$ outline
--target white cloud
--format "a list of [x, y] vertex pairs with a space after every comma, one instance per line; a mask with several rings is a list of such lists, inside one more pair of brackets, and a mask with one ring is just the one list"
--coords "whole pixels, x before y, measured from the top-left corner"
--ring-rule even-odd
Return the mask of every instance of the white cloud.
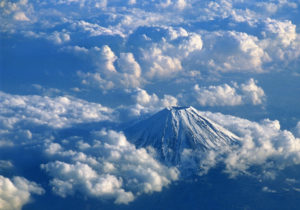
[[152, 95], [147, 93], [147, 91], [142, 89], [136, 89], [136, 90], [132, 95], [133, 100], [134, 98], [135, 104], [135, 105], [127, 107], [126, 109], [130, 108], [129, 109], [131, 115], [135, 116], [139, 116], [143, 114], [152, 113], [153, 113], [162, 109], [166, 107], [175, 106], [177, 105], [178, 101], [176, 98], [170, 95], [164, 95], [163, 98], [159, 98], [156, 94], [153, 93]]
[[201, 88], [197, 85], [194, 86], [195, 97], [199, 104], [203, 106], [234, 106], [242, 104], [242, 97], [236, 93], [236, 89], [226, 84], [218, 86], [209, 86], [208, 88], [204, 87]]
[[256, 85], [257, 81], [255, 81], [252, 77], [248, 82], [240, 85], [241, 90], [243, 98], [245, 102], [243, 103], [249, 103], [254, 105], [258, 105], [263, 103], [265, 99], [265, 94], [262, 88]]
[[77, 53], [81, 53], [88, 54], [91, 58], [95, 66], [95, 71], [85, 73], [80, 71], [76, 74], [82, 79], [83, 84], [99, 88], [103, 90], [107, 90], [117, 88], [128, 88], [139, 87], [143, 80], [141, 77], [141, 68], [139, 64], [135, 59], [133, 53], [120, 53], [120, 57], [116, 56], [109, 46], [105, 45], [101, 48], [95, 47], [89, 50], [78, 46], [66, 48], [67, 50], [71, 49]]
[[120, 59], [118, 60], [118, 64], [120, 67], [120, 71], [123, 71], [121, 72], [126, 73], [134, 75], [136, 77], [140, 77], [141, 75], [141, 69], [138, 63], [136, 62], [132, 53], [121, 53], [120, 55]]
[[158, 78], [158, 79], [162, 78], [166, 78], [173, 77], [175, 76], [177, 72], [181, 71], [182, 69], [181, 61], [177, 58], [168, 56], [169, 55], [164, 55], [164, 54], [160, 48], [154, 47], [149, 50], [143, 52], [143, 59], [145, 63], [144, 67], [145, 66], [149, 66], [146, 75], [151, 78]]
[[245, 104], [249, 104], [258, 105], [263, 103], [265, 99], [265, 94], [262, 88], [256, 85], [257, 81], [256, 82], [252, 77], [248, 82], [238, 85], [235, 83], [231, 86], [227, 84], [216, 86], [203, 87], [199, 87], [199, 85], [195, 85], [193, 91], [193, 97], [197, 100], [200, 105], [205, 106], [235, 106]]
[[298, 58], [300, 54], [299, 49], [300, 44], [298, 36], [299, 36], [296, 31], [296, 26], [292, 22], [288, 20], [282, 21], [276, 20], [269, 18], [264, 21], [265, 27], [262, 33], [264, 37], [262, 44], [265, 48], [265, 50], [270, 56], [275, 63], [281, 62], [291, 61]]
[[55, 31], [48, 37], [47, 38], [47, 39], [52, 41], [56, 44], [61, 44], [67, 42], [71, 40], [69, 33], [65, 32], [61, 32]]
[[[228, 115], [224, 115], [219, 113], [201, 112], [201, 114], [218, 123], [231, 131], [241, 137], [241, 145], [233, 148], [229, 151], [223, 151], [220, 153], [214, 153], [212, 163], [220, 161], [225, 163], [226, 167], [225, 171], [233, 177], [242, 173], [246, 174], [251, 173], [249, 170], [252, 166], [260, 166], [263, 170], [260, 172], [256, 172], [258, 176], [274, 179], [278, 170], [291, 165], [300, 164], [300, 139], [295, 137], [292, 133], [286, 130], [281, 130], [279, 121], [273, 121], [266, 119], [260, 122], [252, 122], [248, 120]], [[206, 167], [214, 167], [215, 164], [211, 165], [208, 161]]]
[[3, 210], [16, 210], [21, 209], [23, 205], [29, 202], [31, 194], [36, 194], [40, 195], [44, 193], [44, 190], [35, 183], [31, 182], [26, 179], [22, 177], [13, 177], [12, 181], [10, 179], [0, 175], [0, 209]]
[[80, 21], [72, 23], [72, 27], [74, 28], [78, 28], [84, 31], [89, 32], [90, 36], [94, 36], [109, 35], [111, 36], [118, 35], [122, 37], [126, 36], [121, 32], [118, 30], [114, 28], [109, 28], [103, 27], [95, 23], [91, 23], [83, 20], [80, 20]]
[[15, 19], [13, 20], [22, 21], [29, 21], [30, 19], [26, 16], [24, 12], [19, 12], [15, 13], [13, 17]]
[[177, 76], [181, 72], [185, 71], [182, 65], [182, 61], [191, 55], [201, 51], [203, 44], [202, 39], [200, 35], [196, 33], [188, 33], [185, 29], [181, 28], [165, 27], [157, 28], [158, 31], [163, 30], [167, 32], [166, 36], [163, 36], [161, 41], [152, 43], [150, 46], [146, 45], [146, 48], [142, 49], [142, 53], [141, 58], [142, 66], [146, 76], [148, 80], [166, 79], [171, 78]]
[[[84, 153], [73, 150], [64, 150], [59, 144], [55, 143], [46, 144], [45, 152], [49, 155], [56, 157], [56, 161], [41, 165], [42, 169], [46, 170], [53, 178], [50, 182], [54, 192], [63, 197], [71, 195], [77, 190], [88, 196], [114, 199], [115, 203], [130, 203], [134, 198], [142, 193], [149, 193], [157, 191], [161, 191], [163, 187], [178, 179], [178, 171], [173, 168], [167, 168], [154, 159], [144, 148], [136, 149], [135, 146], [128, 142], [125, 136], [121, 133], [110, 130], [102, 130], [94, 133], [94, 138], [93, 143], [83, 149]], [[87, 144], [82, 138], [78, 142], [80, 145]]]
[[[61, 128], [68, 127], [74, 124], [80, 123], [104, 121], [109, 121], [114, 120], [113, 113], [111, 109], [95, 103], [90, 103], [86, 101], [72, 97], [63, 96], [52, 98], [46, 96], [30, 95], [26, 96], [16, 95], [11, 95], [0, 91], [0, 98], [2, 102], [0, 105], [0, 123], [7, 129], [11, 129], [16, 127], [18, 123], [24, 123], [36, 125], [43, 125], [55, 128]], [[33, 137], [29, 130], [25, 130], [23, 136], [27, 138], [27, 139]]]
[[263, 70], [262, 66], [264, 62], [268, 62], [270, 59], [268, 55], [260, 45], [259, 39], [257, 37], [244, 33], [232, 31], [225, 31], [221, 32], [216, 32], [208, 33], [203, 37], [204, 47], [203, 51], [202, 58], [199, 62], [199, 64], [203, 65], [213, 71], [217, 70], [223, 72], [229, 72], [233, 71], [240, 72], [262, 72]]
[[195, 51], [200, 51], [202, 49], [203, 43], [200, 35], [198, 34], [191, 34], [191, 35], [186, 38], [188, 39], [185, 39], [179, 44], [178, 49], [180, 50], [179, 53], [184, 55], [186, 57], [191, 53]]

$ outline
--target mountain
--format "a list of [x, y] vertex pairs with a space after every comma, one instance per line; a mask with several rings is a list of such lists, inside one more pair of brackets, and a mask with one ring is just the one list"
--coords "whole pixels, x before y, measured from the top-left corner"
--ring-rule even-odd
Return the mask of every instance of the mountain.
[[149, 118], [141, 121], [125, 130], [124, 132], [127, 138], [138, 147], [144, 147], [151, 146], [155, 149], [161, 160], [168, 164], [174, 165], [178, 165], [183, 158], [182, 156], [183, 152], [206, 152], [210, 150], [221, 150], [233, 144], [237, 144], [239, 141], [237, 136], [211, 120], [200, 115], [199, 111], [192, 107], [169, 107], [171, 108], [166, 108], [160, 111]]

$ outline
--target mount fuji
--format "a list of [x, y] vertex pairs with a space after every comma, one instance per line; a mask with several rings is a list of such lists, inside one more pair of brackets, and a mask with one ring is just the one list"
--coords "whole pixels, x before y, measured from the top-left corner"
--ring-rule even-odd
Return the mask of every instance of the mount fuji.
[[211, 150], [219, 151], [227, 148], [233, 145], [239, 144], [239, 137], [229, 131], [206, 117], [201, 116], [199, 111], [192, 107], [170, 107], [162, 110], [147, 119], [141, 121], [125, 130], [124, 132], [128, 139], [138, 147], [146, 147], [150, 146], [154, 148], [160, 160], [169, 165], [180, 165], [184, 158], [183, 155], [187, 153], [205, 153]]

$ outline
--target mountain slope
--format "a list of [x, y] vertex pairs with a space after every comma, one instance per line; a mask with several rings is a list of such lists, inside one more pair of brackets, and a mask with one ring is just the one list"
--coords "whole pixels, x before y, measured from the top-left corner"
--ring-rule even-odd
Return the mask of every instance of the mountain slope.
[[124, 132], [128, 139], [134, 143], [138, 147], [144, 147], [151, 146], [155, 148], [160, 158], [165, 162], [174, 165], [179, 164], [181, 160], [182, 152], [188, 150], [198, 152], [203, 152], [211, 150], [219, 150], [230, 145], [238, 143], [238, 137], [216, 123], [200, 115], [196, 109], [192, 107], [169, 107], [157, 113], [151, 117], [138, 123], [127, 129]]

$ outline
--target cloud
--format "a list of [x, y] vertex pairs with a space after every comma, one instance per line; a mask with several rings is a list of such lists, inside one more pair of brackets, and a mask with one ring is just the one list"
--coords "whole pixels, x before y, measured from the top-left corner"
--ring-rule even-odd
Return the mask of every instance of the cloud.
[[[277, 171], [292, 165], [296, 165], [300, 163], [300, 139], [295, 137], [290, 131], [280, 129], [280, 125], [279, 121], [266, 119], [259, 122], [254, 122], [244, 119], [228, 115], [224, 115], [219, 113], [199, 112], [204, 116], [216, 122], [241, 137], [241, 145], [236, 147], [232, 147], [229, 151], [213, 152], [213, 154], [207, 157], [213, 157], [213, 161], [205, 161], [205, 167], [214, 167], [216, 162], [223, 162], [226, 168], [225, 171], [230, 174], [230, 176], [234, 177], [240, 174], [249, 174], [253, 173], [257, 176], [274, 179]], [[254, 170], [249, 170], [255, 166], [260, 166], [261, 170], [258, 169]]]
[[143, 81], [141, 77], [141, 68], [139, 64], [135, 59], [133, 53], [120, 53], [120, 57], [116, 56], [109, 46], [105, 45], [100, 48], [96, 47], [89, 49], [77, 46], [65, 48], [65, 50], [70, 50], [75, 52], [79, 54], [88, 55], [91, 59], [95, 68], [94, 72], [86, 72], [78, 71], [77, 74], [82, 80], [82, 84], [93, 87], [99, 88], [103, 90], [107, 90], [119, 88], [130, 88], [139, 87]]
[[[75, 124], [91, 122], [108, 121], [114, 120], [113, 114], [113, 110], [96, 103], [92, 103], [76, 98], [68, 96], [61, 96], [53, 98], [45, 96], [31, 95], [25, 96], [8, 94], [0, 91], [0, 98], [2, 102], [0, 106], [0, 123], [3, 125], [2, 129], [13, 129], [19, 124], [35, 125], [36, 126], [40, 125], [47, 126], [54, 128], [64, 128]], [[23, 131], [25, 132], [23, 136], [27, 136], [28, 139], [31, 136], [30, 131]]]
[[105, 9], [107, 5], [107, 0], [96, 0], [98, 1], [92, 0], [60, 0], [56, 2], [55, 3], [59, 5], [65, 4], [68, 5], [77, 5], [81, 8], [87, 7], [90, 8], [90, 7], [94, 7], [98, 9]]
[[134, 100], [135, 104], [128, 107], [127, 106], [125, 110], [129, 109], [130, 115], [135, 116], [139, 116], [145, 114], [153, 113], [158, 111], [166, 107], [175, 106], [178, 104], [178, 100], [174, 97], [170, 95], [164, 95], [163, 98], [159, 98], [154, 92], [151, 96], [151, 94], [147, 93], [147, 91], [139, 88], [135, 90], [131, 96]]
[[246, 104], [258, 105], [263, 103], [265, 99], [265, 94], [262, 88], [256, 85], [257, 81], [256, 82], [252, 77], [249, 81], [240, 85], [233, 83], [233, 87], [227, 84], [216, 86], [203, 87], [199, 87], [199, 85], [195, 85], [193, 91], [193, 96], [198, 102], [202, 106], [235, 106], [239, 105]]
[[258, 105], [263, 103], [265, 99], [265, 94], [262, 88], [256, 85], [258, 83], [252, 78], [247, 82], [245, 83], [240, 85], [240, 87], [245, 103], [253, 104], [254, 105]]
[[76, 142], [81, 145], [85, 145], [84, 147], [80, 146], [78, 151], [68, 145], [70, 149], [66, 150], [57, 143], [46, 143], [44, 152], [58, 160], [46, 164], [42, 164], [41, 168], [48, 172], [53, 178], [50, 183], [54, 192], [63, 197], [74, 194], [77, 191], [89, 196], [109, 199], [113, 199], [115, 203], [122, 204], [126, 204], [132, 201], [138, 196], [143, 193], [149, 193], [161, 191], [163, 187], [168, 185], [173, 181], [178, 179], [179, 172], [174, 168], [168, 168], [160, 163], [151, 156], [144, 148], [136, 149], [135, 146], [128, 142], [125, 136], [121, 133], [111, 130], [103, 130], [94, 132], [92, 141], [81, 139]]
[[[153, 41], [148, 44], [141, 50], [141, 54], [139, 57], [142, 68], [145, 73], [146, 79], [151, 81], [156, 80], [161, 80], [166, 79], [173, 78], [179, 75], [186, 70], [183, 65], [183, 62], [190, 56], [202, 50], [203, 44], [202, 39], [200, 35], [196, 33], [188, 33], [184, 28], [164, 27], [155, 27], [153, 28], [149, 28], [149, 31], [154, 30], [162, 34], [162, 38], [157, 41]], [[148, 34], [142, 34], [150, 40], [158, 38], [152, 36], [154, 35], [150, 33]]]
[[149, 69], [145, 70], [147, 71], [146, 75], [151, 78], [167, 78], [176, 75], [176, 73], [182, 70], [181, 61], [177, 58], [171, 57], [167, 55], [164, 55], [161, 49], [156, 47], [154, 47], [149, 50], [143, 52], [143, 61], [146, 63], [145, 66], [149, 66]]
[[26, 13], [30, 13], [32, 9], [32, 4], [28, 3], [28, 1], [26, 0], [21, 0], [13, 2], [9, 2], [9, 1], [4, 0], [0, 2], [0, 8], [3, 13], [4, 17], [7, 16], [13, 15], [13, 20], [20, 21], [29, 21], [31, 20], [27, 17]]
[[67, 42], [71, 40], [69, 33], [65, 32], [59, 32], [55, 31], [48, 37], [47, 38], [47, 39], [52, 41], [56, 44], [61, 44], [65, 42]]
[[99, 25], [95, 23], [91, 23], [83, 20], [80, 20], [80, 21], [72, 23], [72, 28], [77, 29], [84, 30], [82, 31], [87, 32], [91, 35], [89, 36], [97, 36], [106, 35], [111, 36], [118, 35], [122, 37], [126, 36], [120, 31], [114, 28], [107, 28]]
[[300, 122], [299, 120], [295, 128], [294, 129], [294, 135], [298, 137], [299, 139], [300, 137]]
[[29, 21], [30, 19], [26, 16], [24, 12], [19, 12], [15, 13], [13, 17], [15, 19], [13, 20], [22, 21]]
[[195, 97], [200, 105], [205, 106], [217, 106], [215, 105], [224, 106], [234, 106], [242, 104], [242, 97], [236, 93], [236, 89], [226, 84], [219, 86], [210, 86], [207, 88], [201, 88], [197, 85], [194, 86]]
[[233, 31], [223, 31], [219, 32], [214, 32], [205, 34], [203, 37], [204, 46], [202, 58], [199, 62], [199, 64], [203, 65], [207, 68], [211, 69], [212, 71], [216, 70], [222, 72], [262, 72], [263, 70], [262, 66], [264, 62], [268, 62], [270, 59], [268, 55], [260, 44], [259, 39], [256, 37], [245, 33]]
[[299, 57], [300, 53], [298, 49], [300, 44], [298, 36], [296, 30], [296, 26], [292, 22], [288, 20], [282, 21], [276, 20], [269, 18], [267, 18], [264, 23], [265, 23], [265, 27], [262, 33], [264, 37], [262, 41], [265, 46], [265, 50], [271, 57], [276, 63], [279, 60], [283, 61], [287, 59], [290, 61], [295, 59]]
[[40, 187], [34, 182], [31, 182], [26, 179], [22, 177], [18, 177], [18, 176], [12, 178], [12, 180], [3, 176], [0, 175], [0, 209], [3, 210], [11, 209], [12, 210], [16, 210], [21, 209], [23, 205], [29, 202], [31, 197], [31, 194], [36, 194], [40, 195], [44, 194], [44, 190]]
[[65, 29], [61, 30], [63, 31], [53, 31], [52, 33], [48, 34], [44, 32], [40, 32], [28, 31], [24, 32], [24, 34], [27, 38], [28, 37], [39, 39], [45, 39], [50, 41], [54, 43], [55, 44], [63, 44], [67, 42], [71, 41], [70, 32], [69, 32]]

